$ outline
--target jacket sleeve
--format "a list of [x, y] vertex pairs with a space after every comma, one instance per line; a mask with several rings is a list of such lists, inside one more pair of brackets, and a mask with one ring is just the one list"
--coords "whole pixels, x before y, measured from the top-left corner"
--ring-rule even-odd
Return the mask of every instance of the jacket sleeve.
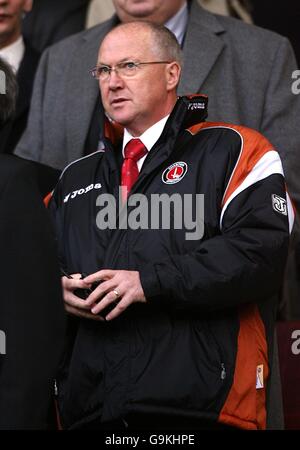
[[173, 255], [169, 258], [141, 268], [140, 272], [141, 282], [148, 302], [165, 302], [174, 309], [199, 309], [207, 312], [230, 307], [249, 302], [259, 302], [277, 292], [281, 284], [287, 252], [289, 236], [288, 216], [284, 213], [276, 210], [276, 204], [273, 200], [273, 194], [286, 206], [285, 200], [286, 196], [283, 176], [279, 174], [273, 174], [253, 184], [236, 195], [226, 208], [222, 220], [222, 226], [219, 234], [204, 241], [200, 241], [193, 252], [182, 255]]
[[48, 205], [48, 209], [52, 222], [55, 232], [57, 243], [59, 264], [60, 268], [65, 270], [66, 266], [65, 264], [64, 249], [63, 225], [63, 220], [61, 216], [62, 214], [60, 205], [61, 203], [61, 182], [60, 179], [51, 195]]
[[42, 202], [35, 176], [35, 170], [32, 165], [7, 155], [1, 155], [0, 171], [1, 175], [0, 201], [1, 205], [0, 236], [2, 262], [1, 272], [0, 330], [6, 331], [6, 354], [0, 356], [0, 430], [43, 429], [48, 428], [49, 410], [53, 400], [53, 385], [52, 381], [55, 376], [63, 348], [65, 329], [65, 314], [63, 304], [54, 233], [48, 214]]

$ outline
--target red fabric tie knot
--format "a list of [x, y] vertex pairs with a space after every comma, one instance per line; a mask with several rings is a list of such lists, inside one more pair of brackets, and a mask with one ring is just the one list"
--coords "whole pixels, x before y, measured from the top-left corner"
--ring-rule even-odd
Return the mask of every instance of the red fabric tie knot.
[[124, 151], [125, 156], [122, 167], [121, 174], [122, 198], [125, 202], [128, 196], [128, 195], [137, 179], [139, 175], [139, 169], [138, 171], [137, 161], [147, 154], [147, 150], [143, 143], [138, 139], [131, 139], [126, 145]]

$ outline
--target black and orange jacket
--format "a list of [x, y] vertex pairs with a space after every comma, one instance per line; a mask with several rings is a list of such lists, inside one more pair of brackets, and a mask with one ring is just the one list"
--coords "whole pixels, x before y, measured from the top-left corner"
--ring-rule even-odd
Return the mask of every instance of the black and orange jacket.
[[[107, 140], [104, 149], [74, 162], [64, 171], [49, 205], [56, 225], [62, 266], [69, 273], [92, 273], [104, 268], [138, 270], [148, 303], [131, 305], [119, 318], [106, 323], [79, 320], [74, 327], [58, 382], [60, 411], [65, 428], [75, 428], [98, 417], [104, 422], [124, 417], [129, 413], [156, 413], [213, 420], [246, 429], [263, 429], [266, 425], [265, 400], [270, 361], [268, 339], [272, 334], [276, 304], [274, 298], [280, 287], [287, 253], [289, 230], [293, 220], [293, 213], [286, 191], [280, 158], [270, 143], [256, 131], [228, 124], [204, 122], [206, 99], [200, 96], [179, 98], [161, 136], [147, 157], [131, 194], [144, 194], [148, 200], [152, 194], [204, 194], [204, 232], [201, 239], [193, 240], [186, 239], [187, 226], [160, 229], [141, 227], [136, 229], [114, 226], [104, 229], [99, 222], [105, 218], [101, 194], [112, 194], [118, 205], [118, 187], [120, 183], [121, 148]], [[196, 204], [194, 199], [189, 210], [192, 216], [195, 212]], [[135, 207], [128, 205], [128, 216]]]

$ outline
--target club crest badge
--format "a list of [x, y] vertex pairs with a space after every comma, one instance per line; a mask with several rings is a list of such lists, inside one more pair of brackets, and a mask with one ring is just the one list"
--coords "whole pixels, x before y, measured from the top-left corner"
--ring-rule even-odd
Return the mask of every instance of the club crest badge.
[[186, 175], [188, 168], [187, 164], [184, 162], [177, 162], [175, 163], [174, 163], [166, 169], [164, 171], [162, 175], [162, 181], [166, 184], [173, 184], [177, 183], [182, 180], [185, 175]]

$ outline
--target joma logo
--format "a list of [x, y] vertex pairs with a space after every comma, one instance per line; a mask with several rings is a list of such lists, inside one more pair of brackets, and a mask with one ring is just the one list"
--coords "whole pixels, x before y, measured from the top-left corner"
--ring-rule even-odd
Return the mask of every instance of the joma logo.
[[85, 194], [94, 189], [101, 189], [102, 186], [101, 183], [96, 183], [94, 184], [90, 184], [89, 186], [73, 191], [65, 196], [64, 199], [64, 203], [66, 203], [70, 200], [68, 199], [73, 199], [77, 196], [81, 196], [81, 195]]

